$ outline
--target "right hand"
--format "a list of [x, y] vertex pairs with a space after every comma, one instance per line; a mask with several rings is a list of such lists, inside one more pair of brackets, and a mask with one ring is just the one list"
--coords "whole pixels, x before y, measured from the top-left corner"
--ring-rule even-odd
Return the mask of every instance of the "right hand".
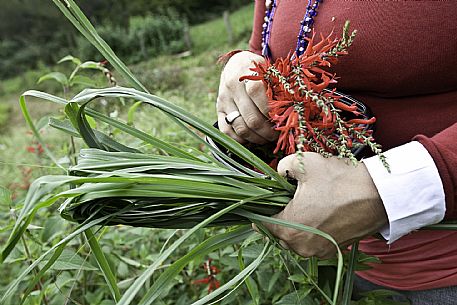
[[[259, 144], [264, 144], [277, 139], [277, 132], [273, 129], [273, 125], [268, 118], [268, 102], [264, 85], [262, 81], [255, 81], [249, 80], [240, 82], [238, 78], [254, 73], [249, 69], [255, 66], [252, 62], [260, 62], [265, 61], [263, 57], [248, 51], [244, 51], [236, 54], [230, 58], [222, 72], [221, 77], [217, 101], [218, 123], [220, 130], [240, 143], [244, 143], [249, 142]], [[226, 115], [234, 111], [237, 111], [242, 115], [234, 120], [232, 124], [228, 124], [225, 119]]]

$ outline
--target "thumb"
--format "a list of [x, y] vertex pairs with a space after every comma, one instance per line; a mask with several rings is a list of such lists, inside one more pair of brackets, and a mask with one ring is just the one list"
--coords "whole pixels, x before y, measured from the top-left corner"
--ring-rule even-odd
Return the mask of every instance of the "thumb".
[[304, 180], [305, 176], [305, 171], [304, 166], [300, 161], [297, 155], [296, 154], [292, 154], [280, 160], [277, 167], [278, 171], [279, 174], [284, 177], [293, 179], [298, 180]]

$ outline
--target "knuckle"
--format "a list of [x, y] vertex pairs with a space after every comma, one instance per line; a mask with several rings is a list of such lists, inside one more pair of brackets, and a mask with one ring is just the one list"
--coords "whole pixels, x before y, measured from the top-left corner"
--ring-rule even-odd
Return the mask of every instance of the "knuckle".
[[255, 81], [253, 82], [248, 82], [246, 85], [246, 91], [248, 95], [252, 97], [260, 95], [264, 90], [263, 84], [259, 82]]
[[236, 125], [238, 126], [234, 126], [234, 129], [237, 134], [242, 137], [245, 137], [249, 135], [250, 133], [248, 127], [244, 125]]
[[230, 79], [226, 81], [225, 86], [229, 91], [235, 91], [239, 89], [240, 85], [240, 83], [237, 78], [230, 78]]
[[246, 117], [245, 121], [246, 121], [247, 126], [252, 129], [257, 129], [262, 127], [264, 122], [265, 121], [261, 119], [263, 118], [259, 118], [258, 116], [250, 115], [251, 116]]
[[230, 132], [230, 127], [224, 124], [220, 124], [219, 122], [218, 126], [219, 124], [219, 130], [225, 134], [229, 134]]
[[223, 109], [225, 104], [227, 100], [227, 98], [225, 96], [221, 95], [219, 95], [216, 100], [216, 106], [217, 110], [221, 110]]

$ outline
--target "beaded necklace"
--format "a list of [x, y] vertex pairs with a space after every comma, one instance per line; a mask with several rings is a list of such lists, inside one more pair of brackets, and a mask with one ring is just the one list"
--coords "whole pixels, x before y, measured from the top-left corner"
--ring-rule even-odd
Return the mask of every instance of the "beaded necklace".
[[[300, 30], [297, 39], [297, 43], [295, 51], [295, 56], [299, 56], [303, 54], [308, 44], [308, 40], [306, 39], [311, 31], [312, 27], [314, 23], [314, 18], [317, 14], [317, 10], [319, 5], [324, 0], [308, 0], [308, 2], [303, 20], [300, 23]], [[270, 59], [271, 59], [271, 51], [269, 45], [272, 24], [274, 16], [277, 6], [277, 0], [265, 0], [266, 7], [265, 16], [263, 25], [262, 36], [262, 55]]]

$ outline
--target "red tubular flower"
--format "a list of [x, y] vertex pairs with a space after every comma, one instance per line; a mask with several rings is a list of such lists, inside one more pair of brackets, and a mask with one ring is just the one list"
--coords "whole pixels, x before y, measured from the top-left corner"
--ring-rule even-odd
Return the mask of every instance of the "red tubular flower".
[[199, 279], [192, 281], [192, 284], [196, 285], [203, 284], [208, 284], [208, 293], [209, 293], [216, 289], [220, 287], [220, 282], [216, 279], [215, 275], [219, 273], [220, 273], [220, 271], [216, 266], [212, 265], [211, 266], [212, 259], [208, 259], [203, 265], [203, 268], [207, 276], [201, 279]]
[[[298, 142], [305, 151], [315, 151], [333, 153], [337, 153], [336, 145], [344, 145], [350, 149], [354, 140], [361, 141], [359, 136], [355, 136], [355, 133], [364, 133], [364, 137], [372, 134], [359, 127], [361, 124], [374, 124], [375, 118], [367, 119], [358, 112], [356, 105], [348, 105], [340, 101], [340, 96], [335, 94], [335, 89], [328, 90], [329, 85], [337, 83], [336, 75], [326, 70], [337, 62], [338, 57], [347, 53], [346, 49], [349, 45], [342, 47], [341, 40], [333, 37], [333, 33], [325, 37], [320, 34], [320, 41], [316, 43], [316, 34], [314, 32], [312, 37], [308, 38], [308, 45], [304, 53], [297, 58], [291, 53], [284, 58], [280, 58], [273, 62], [267, 59], [263, 62], [254, 63], [253, 74], [242, 76], [240, 80], [262, 81], [265, 86], [268, 99], [269, 111], [269, 117], [275, 128], [280, 134], [273, 153], [277, 155], [281, 153], [290, 154], [296, 152]], [[343, 115], [350, 114], [350, 119], [345, 120]], [[347, 37], [343, 44], [348, 42]]]

